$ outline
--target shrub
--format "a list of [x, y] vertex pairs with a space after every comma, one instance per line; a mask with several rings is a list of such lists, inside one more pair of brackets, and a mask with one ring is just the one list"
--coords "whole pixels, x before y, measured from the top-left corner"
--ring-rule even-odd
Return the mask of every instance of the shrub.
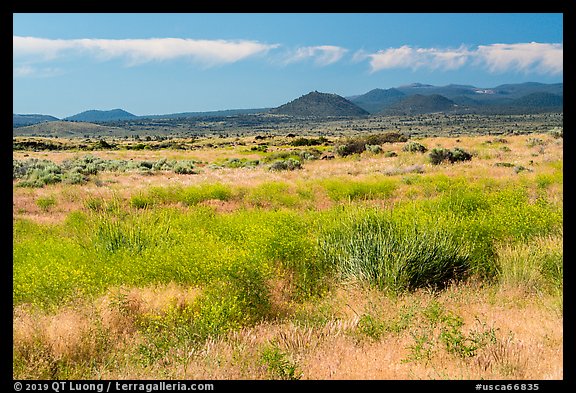
[[316, 149], [311, 149], [309, 150], [297, 150], [293, 152], [296, 155], [301, 159], [304, 160], [315, 160], [321, 157], [322, 153], [322, 152]]
[[294, 140], [290, 142], [291, 147], [292, 146], [314, 146], [321, 145], [328, 142], [328, 139], [322, 136], [318, 138], [309, 138], [301, 137]]
[[366, 144], [365, 146], [365, 150], [374, 154], [377, 154], [382, 153], [383, 150], [381, 146], [379, 145], [372, 145]]
[[175, 173], [180, 174], [194, 174], [196, 173], [194, 169], [194, 163], [193, 161], [189, 161], [181, 160], [183, 161], [179, 161], [174, 165], [173, 169]]
[[450, 161], [451, 163], [459, 161], [466, 161], [471, 160], [472, 156], [471, 154], [462, 149], [458, 147], [455, 148], [451, 150], [451, 154]]
[[291, 170], [300, 169], [302, 168], [301, 162], [297, 160], [292, 158], [287, 158], [289, 159], [275, 161], [270, 165], [269, 169], [273, 171]]
[[162, 158], [153, 163], [152, 168], [154, 170], [168, 170], [172, 168], [173, 163], [167, 162], [169, 161], [165, 158]]
[[228, 159], [224, 161], [221, 165], [221, 167], [231, 168], [235, 168], [254, 167], [259, 165], [260, 161], [258, 160], [250, 160], [243, 158], [242, 159], [236, 158], [228, 158]]
[[363, 138], [366, 144], [376, 145], [380, 145], [386, 143], [390, 143], [405, 142], [409, 139], [405, 135], [395, 132], [388, 132], [386, 133], [369, 135]]
[[429, 156], [429, 158], [430, 162], [434, 165], [438, 165], [442, 163], [443, 162], [448, 161], [450, 156], [450, 152], [448, 149], [442, 148], [434, 148], [430, 151]]
[[549, 133], [554, 139], [563, 138], [563, 128], [561, 127], [555, 127], [549, 131]]
[[464, 161], [471, 160], [472, 155], [464, 150], [458, 147], [451, 150], [444, 148], [434, 148], [430, 151], [429, 156], [429, 161], [434, 165], [438, 165], [443, 162], [448, 161], [452, 163], [460, 161]]
[[425, 153], [428, 149], [423, 145], [419, 143], [414, 141], [410, 141], [404, 145], [402, 150], [408, 152], [410, 152], [415, 153], [413, 152]]
[[30, 187], [39, 188], [49, 184], [53, 184], [58, 183], [62, 181], [62, 174], [55, 172], [53, 172], [49, 169], [35, 169], [28, 173], [25, 180], [18, 183], [17, 186], [22, 187]]
[[546, 145], [546, 143], [543, 139], [531, 137], [527, 139], [526, 143], [528, 147], [542, 146]]
[[372, 146], [387, 143], [406, 142], [408, 138], [400, 133], [390, 132], [389, 133], [377, 134], [353, 138], [349, 138], [344, 144], [336, 146], [335, 151], [339, 156], [346, 156], [354, 154], [359, 154], [366, 150], [368, 145]]
[[335, 150], [336, 154], [337, 154], [343, 157], [354, 154], [358, 154], [362, 153], [365, 149], [366, 143], [361, 140], [352, 140], [342, 145], [338, 145]]
[[70, 171], [64, 175], [63, 182], [69, 184], [85, 184], [87, 181], [87, 177], [78, 171]]

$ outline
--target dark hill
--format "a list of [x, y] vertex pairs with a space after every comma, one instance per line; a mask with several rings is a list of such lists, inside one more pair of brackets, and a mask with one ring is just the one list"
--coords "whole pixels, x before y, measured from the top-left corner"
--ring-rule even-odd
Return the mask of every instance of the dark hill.
[[524, 82], [526, 83], [512, 84], [505, 84], [492, 88], [497, 94], [502, 95], [508, 96], [510, 98], [520, 98], [527, 95], [534, 93], [548, 93], [563, 96], [563, 83], [550, 84], [546, 84], [534, 82]]
[[456, 104], [451, 100], [438, 94], [426, 95], [415, 94], [407, 97], [389, 107], [384, 109], [380, 114], [389, 115], [410, 115], [430, 113], [441, 112], [448, 112], [452, 111], [456, 108]]
[[301, 117], [351, 117], [368, 115], [368, 112], [346, 99], [336, 94], [322, 93], [315, 91], [307, 94], [286, 104], [280, 106], [271, 110], [270, 113]]
[[382, 89], [376, 88], [364, 94], [348, 99], [352, 102], [370, 113], [376, 113], [406, 97], [406, 95], [399, 90], [394, 88], [386, 89]]
[[44, 122], [55, 121], [60, 120], [57, 118], [49, 115], [33, 114], [13, 114], [13, 127], [19, 127], [31, 125]]
[[528, 94], [513, 101], [512, 104], [515, 106], [528, 107], [532, 108], [539, 107], [563, 107], [563, 97], [558, 95], [545, 92], [537, 92], [535, 93]]
[[120, 128], [106, 126], [83, 122], [56, 121], [38, 123], [33, 125], [16, 128], [13, 129], [13, 136], [28, 136], [51, 137], [80, 137], [86, 135], [111, 136], [129, 135], [129, 132]]
[[125, 120], [134, 119], [138, 117], [128, 112], [121, 109], [114, 109], [106, 111], [96, 110], [91, 110], [87, 111], [65, 118], [64, 120], [72, 121], [93, 122], [103, 122], [121, 120]]

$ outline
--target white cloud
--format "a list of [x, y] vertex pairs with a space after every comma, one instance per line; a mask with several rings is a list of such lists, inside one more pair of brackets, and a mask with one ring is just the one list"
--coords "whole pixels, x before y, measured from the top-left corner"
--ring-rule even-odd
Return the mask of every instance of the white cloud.
[[417, 60], [414, 49], [408, 46], [403, 46], [399, 48], [390, 48], [385, 50], [381, 50], [376, 53], [366, 55], [370, 60], [370, 65], [373, 72], [384, 69], [395, 68], [416, 68]]
[[462, 46], [455, 49], [425, 48], [416, 48], [406, 45], [396, 48], [390, 48], [373, 53], [358, 52], [353, 56], [358, 60], [369, 58], [370, 67], [372, 72], [395, 68], [407, 68], [416, 69], [421, 68], [451, 70], [459, 69], [468, 63], [485, 67], [491, 72], [521, 71], [526, 72], [534, 72], [548, 74], [558, 74], [563, 72], [563, 44], [531, 43], [505, 44], [495, 44], [478, 46], [474, 51]]
[[240, 40], [202, 40], [174, 38], [126, 39], [77, 39], [63, 40], [13, 36], [13, 53], [15, 59], [24, 59], [40, 61], [49, 61], [60, 57], [72, 55], [90, 55], [102, 60], [118, 58], [126, 60], [128, 65], [136, 65], [153, 61], [163, 61], [183, 58], [191, 60], [207, 66], [211, 66], [232, 63], [263, 53], [278, 46], [274, 44], [264, 44], [256, 41]]
[[563, 44], [553, 44], [532, 42], [530, 43], [506, 44], [496, 44], [480, 46], [476, 52], [477, 61], [485, 65], [492, 72], [503, 72], [511, 70], [517, 70], [527, 72], [534, 72], [555, 74], [559, 74], [563, 72]]
[[329, 65], [339, 61], [344, 56], [347, 51], [347, 49], [341, 47], [328, 45], [323, 45], [321, 46], [313, 46], [301, 47], [290, 53], [284, 58], [283, 63], [286, 64], [303, 61], [309, 59], [313, 59], [315, 64], [322, 66]]
[[470, 52], [464, 47], [446, 50], [434, 48], [415, 48], [405, 45], [398, 48], [391, 48], [379, 51], [373, 54], [365, 54], [364, 56], [370, 58], [370, 64], [372, 72], [393, 68], [409, 68], [416, 69], [424, 67], [432, 69], [439, 69], [450, 70], [462, 67], [466, 62]]

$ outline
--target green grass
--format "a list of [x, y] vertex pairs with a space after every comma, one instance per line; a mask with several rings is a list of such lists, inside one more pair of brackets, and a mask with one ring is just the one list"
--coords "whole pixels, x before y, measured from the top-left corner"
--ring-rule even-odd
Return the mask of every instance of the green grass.
[[562, 237], [557, 235], [555, 236], [545, 235], [547, 236], [537, 237], [528, 243], [520, 242], [509, 244], [504, 244], [500, 246], [498, 254], [499, 266], [500, 273], [499, 277], [502, 285], [509, 285], [521, 287], [530, 290], [542, 292], [561, 292], [563, 287], [563, 244]]
[[387, 178], [378, 178], [363, 180], [356, 180], [332, 178], [325, 180], [321, 183], [330, 198], [335, 201], [351, 201], [356, 200], [385, 199], [391, 197], [397, 186], [397, 181]]
[[41, 210], [45, 211], [49, 211], [52, 207], [56, 205], [56, 200], [54, 196], [47, 196], [45, 197], [41, 197], [36, 200], [36, 204]]
[[397, 293], [422, 287], [443, 287], [451, 281], [465, 278], [472, 262], [468, 248], [465, 242], [447, 228], [428, 225], [419, 225], [414, 221], [404, 221], [402, 217], [393, 217], [389, 212], [369, 209], [338, 217], [340, 223], [335, 230], [328, 231], [320, 237], [319, 242], [323, 257], [335, 266], [343, 278], [363, 281], [382, 289]]
[[[282, 182], [272, 182], [246, 189], [216, 183], [182, 187], [155, 187], [133, 195], [126, 205], [116, 198], [111, 201], [90, 198], [85, 204], [85, 210], [71, 213], [63, 224], [46, 225], [15, 218], [13, 237], [13, 304], [17, 305], [26, 303], [49, 309], [82, 299], [104, 294], [112, 288], [175, 283], [199, 288], [202, 294], [190, 308], [176, 309], [165, 315], [142, 318], [140, 328], [146, 339], [142, 356], [151, 359], [166, 353], [173, 341], [164, 342], [168, 331], [173, 339], [194, 342], [275, 317], [272, 306], [271, 281], [285, 279], [290, 302], [294, 303], [324, 297], [332, 285], [352, 281], [362, 282], [391, 294], [401, 294], [420, 288], [440, 290], [450, 283], [476, 277], [490, 284], [512, 284], [534, 289], [562, 291], [562, 206], [542, 192], [535, 200], [529, 189], [535, 185], [520, 182], [498, 187], [491, 183], [467, 183], [463, 178], [421, 177], [413, 187], [435, 186], [434, 196], [397, 202], [392, 207], [382, 208], [346, 203], [323, 210], [303, 209], [301, 194], [310, 198], [324, 189], [337, 201], [388, 197], [400, 180], [389, 178], [347, 182], [335, 179], [316, 185], [313, 193], [301, 182], [293, 188]], [[207, 199], [236, 200], [251, 207], [221, 214], [199, 203]], [[362, 321], [364, 335], [376, 337], [388, 329], [366, 315]], [[185, 204], [187, 209], [177, 208], [173, 203]], [[176, 321], [187, 321], [187, 329]]]

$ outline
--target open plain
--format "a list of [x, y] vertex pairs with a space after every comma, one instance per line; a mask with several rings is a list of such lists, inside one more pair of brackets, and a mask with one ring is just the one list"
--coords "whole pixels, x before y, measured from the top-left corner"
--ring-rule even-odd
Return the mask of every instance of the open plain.
[[415, 128], [372, 128], [355, 130], [294, 128], [254, 133], [227, 131], [218, 135], [153, 138], [69, 138], [14, 137], [13, 216], [13, 378], [20, 379], [563, 379], [563, 133], [549, 115], [502, 123], [479, 122], [475, 128], [446, 130], [432, 123], [442, 118], [432, 115]]

